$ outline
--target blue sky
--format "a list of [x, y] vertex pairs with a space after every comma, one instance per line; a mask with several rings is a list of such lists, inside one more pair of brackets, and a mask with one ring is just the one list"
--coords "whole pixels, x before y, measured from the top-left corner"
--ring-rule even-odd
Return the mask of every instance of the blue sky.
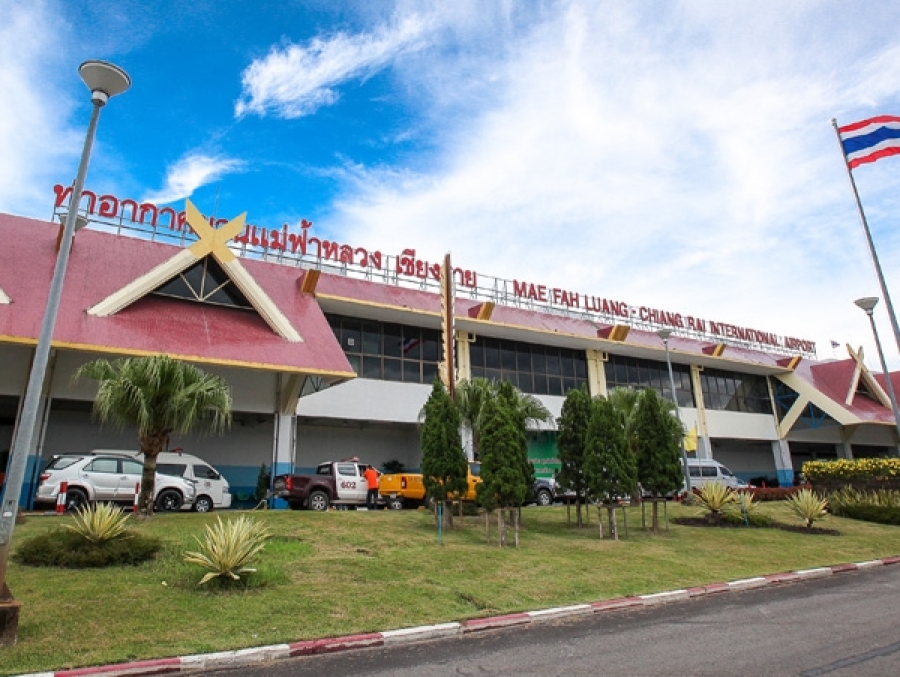
[[[86, 59], [107, 59], [129, 71], [134, 87], [104, 108], [87, 184], [94, 191], [181, 207], [188, 197], [204, 212], [229, 218], [247, 210], [249, 221], [272, 227], [309, 218], [319, 234], [389, 253], [411, 248], [432, 262], [451, 250], [455, 264], [484, 274], [529, 281], [816, 341], [820, 358], [846, 357], [842, 344], [864, 345], [870, 367], [877, 365], [869, 325], [852, 300], [879, 293], [830, 119], [845, 123], [880, 114], [900, 114], [900, 3], [855, 1], [649, 2], [474, 0], [295, 1], [5, 0], [0, 5], [0, 211], [48, 219], [56, 183], [69, 185], [75, 173], [91, 104], [76, 69]], [[900, 158], [888, 158], [855, 172], [890, 289], [900, 302]], [[889, 362], [900, 363], [882, 302], [875, 313]]]

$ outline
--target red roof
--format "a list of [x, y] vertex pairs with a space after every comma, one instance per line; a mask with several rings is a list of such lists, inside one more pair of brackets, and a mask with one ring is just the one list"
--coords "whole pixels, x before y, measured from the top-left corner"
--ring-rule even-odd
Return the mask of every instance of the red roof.
[[[296, 268], [244, 259], [242, 265], [303, 337], [303, 343], [291, 343], [275, 333], [253, 309], [237, 309], [149, 295], [107, 318], [88, 315], [86, 310], [179, 252], [181, 247], [87, 229], [77, 232], [71, 252], [54, 334], [54, 345], [72, 349], [119, 354], [147, 354], [164, 353], [193, 361], [296, 373], [313, 373], [336, 378], [350, 378], [355, 375], [314, 297], [299, 293], [296, 282], [303, 272]], [[39, 333], [56, 257], [59, 225], [0, 213], [0, 287], [13, 302], [0, 305], [0, 340], [35, 344]]]

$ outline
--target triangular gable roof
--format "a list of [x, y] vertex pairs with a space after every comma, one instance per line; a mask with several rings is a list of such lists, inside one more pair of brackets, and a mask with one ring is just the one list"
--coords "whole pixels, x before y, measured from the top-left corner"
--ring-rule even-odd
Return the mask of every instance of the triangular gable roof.
[[[252, 310], [197, 303], [153, 295], [144, 297], [115, 314], [105, 317], [86, 314], [86, 309], [116, 292], [148, 270], [167, 261], [182, 249], [173, 245], [84, 228], [78, 232], [73, 243], [53, 339], [54, 348], [128, 356], [163, 353], [194, 362], [324, 378], [330, 382], [355, 378], [354, 372], [314, 296], [296, 292], [302, 269], [256, 260], [243, 260], [243, 267], [290, 322], [302, 332], [305, 341], [293, 343], [278, 335]], [[0, 213], [0, 285], [15, 302], [0, 307], [0, 342], [36, 344], [56, 256], [57, 224]]]
[[4, 292], [2, 288], [0, 288], [0, 303], [7, 304], [9, 304], [11, 301], [8, 295]]
[[[799, 399], [792, 407], [788, 417], [783, 418], [780, 424], [782, 434], [786, 435], [797, 419], [800, 410], [807, 403], [813, 404], [844, 427], [868, 423], [893, 425], [894, 421], [889, 401], [885, 395], [884, 405], [880, 399], [872, 396], [874, 392], [884, 392], [878, 382], [864, 366], [860, 367], [860, 360], [852, 356], [850, 359], [820, 363], [802, 361], [794, 372], [774, 376], [799, 394]], [[860, 383], [864, 384], [864, 390], [859, 388]], [[848, 405], [848, 393], [852, 396]]]
[[227, 246], [228, 241], [243, 231], [247, 213], [240, 215], [218, 229], [211, 227], [190, 200], [186, 200], [186, 220], [200, 239], [130, 282], [87, 310], [88, 314], [101, 317], [113, 315], [162, 286], [207, 256], [213, 257], [226, 274], [270, 327], [281, 336], [291, 342], [299, 342], [303, 339], [289, 321], [247, 271], [241, 262]]

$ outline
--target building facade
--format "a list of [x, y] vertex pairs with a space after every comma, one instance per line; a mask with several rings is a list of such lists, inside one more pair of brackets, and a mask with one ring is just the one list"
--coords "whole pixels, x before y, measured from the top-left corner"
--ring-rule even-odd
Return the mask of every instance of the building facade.
[[[224, 473], [239, 499], [253, 495], [260, 469], [308, 471], [321, 461], [353, 456], [377, 466], [394, 459], [410, 470], [420, 467], [419, 415], [444, 358], [441, 264], [417, 259], [414, 249], [391, 255], [317, 238], [308, 221], [296, 228], [266, 229], [243, 221], [205, 218], [189, 202], [184, 212], [86, 192], [82, 209], [92, 226], [78, 232], [73, 245], [56, 327], [40, 419], [20, 503], [29, 506], [40, 470], [54, 453], [136, 448], [136, 432], [105, 429], [91, 418], [96, 383], [71, 381], [73, 372], [87, 360], [167, 353], [220, 375], [233, 387], [234, 424], [224, 436], [172, 438], [169, 443], [206, 459]], [[453, 371], [457, 380], [479, 377], [507, 381], [542, 400], [556, 418], [568, 389], [585, 386], [596, 396], [616, 387], [654, 388], [671, 400], [667, 356], [671, 363], [679, 414], [701, 458], [718, 459], [743, 479], [790, 485], [806, 459], [898, 454], [898, 440], [883, 377], [868, 372], [859, 353], [848, 347], [848, 360], [817, 361], [813, 343], [521, 280], [503, 280], [453, 267]], [[0, 214], [0, 451], [11, 448], [55, 260], [59, 224]], [[552, 475], [555, 459], [555, 424], [531, 430], [530, 453], [539, 475]], [[68, 192], [58, 185], [56, 207], [62, 209]], [[672, 331], [665, 345], [657, 331]]]

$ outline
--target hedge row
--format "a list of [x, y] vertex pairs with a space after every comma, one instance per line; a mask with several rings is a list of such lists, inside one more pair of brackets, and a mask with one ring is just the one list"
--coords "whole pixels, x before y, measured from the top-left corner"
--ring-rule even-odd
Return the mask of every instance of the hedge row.
[[802, 471], [805, 481], [815, 484], [820, 483], [828, 483], [879, 480], [877, 481], [894, 480], [900, 481], [900, 458], [864, 458], [854, 460], [842, 459], [831, 461], [809, 461], [804, 463]]

